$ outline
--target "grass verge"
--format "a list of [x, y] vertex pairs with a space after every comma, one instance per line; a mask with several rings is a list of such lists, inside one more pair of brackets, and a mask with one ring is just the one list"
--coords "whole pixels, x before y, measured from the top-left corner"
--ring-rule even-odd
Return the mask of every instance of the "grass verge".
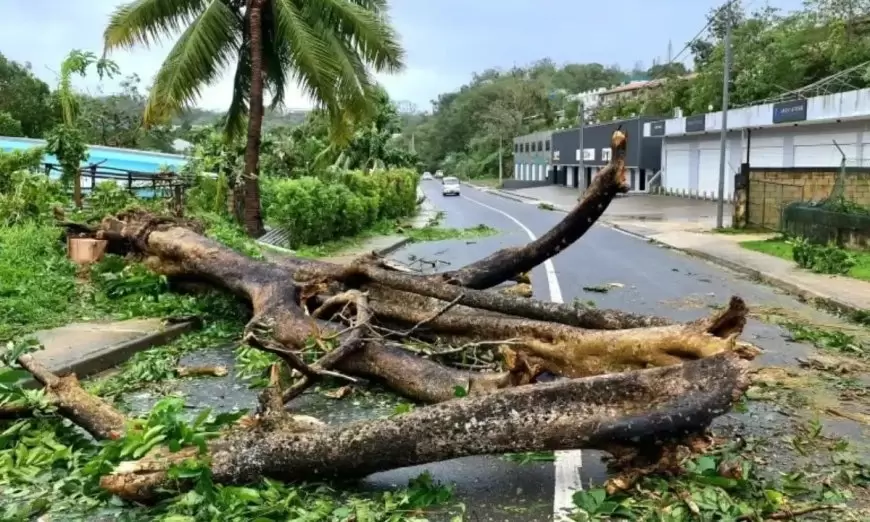
[[[792, 245], [782, 238], [772, 238], [765, 240], [757, 240], [740, 242], [741, 247], [750, 250], [762, 253], [790, 261], [794, 262], [794, 253]], [[855, 258], [855, 264], [846, 275], [855, 279], [866, 281], [870, 281], [870, 252], [852, 251], [848, 251]]]

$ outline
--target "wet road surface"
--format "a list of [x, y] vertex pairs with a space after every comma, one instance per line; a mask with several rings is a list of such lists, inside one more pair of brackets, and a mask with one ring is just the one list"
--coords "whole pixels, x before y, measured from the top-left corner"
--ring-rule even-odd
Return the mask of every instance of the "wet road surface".
[[[533, 269], [532, 280], [536, 298], [593, 301], [599, 308], [617, 308], [636, 313], [663, 315], [681, 322], [711, 313], [713, 306], [726, 304], [730, 295], [740, 295], [752, 306], [779, 308], [830, 321], [828, 316], [788, 296], [704, 262], [601, 225], [596, 225], [580, 240], [553, 259], [550, 271], [543, 265]], [[465, 458], [371, 475], [359, 485], [367, 490], [400, 486], [427, 469], [438, 481], [455, 483], [457, 500], [467, 505], [469, 521], [552, 521], [555, 503], [565, 505], [576, 487], [601, 483], [606, 473], [596, 452], [560, 452], [558, 462], [516, 463], [497, 456]], [[533, 236], [542, 235], [566, 215], [506, 199], [464, 186], [460, 197], [442, 197], [438, 180], [423, 181], [423, 189], [435, 206], [444, 212], [441, 227], [465, 228], [484, 224], [500, 232], [490, 237], [411, 244], [393, 254], [394, 259], [419, 268], [423, 262], [440, 270], [455, 269], [504, 247], [524, 244]], [[189, 356], [181, 364], [223, 363], [230, 367], [230, 375], [222, 379], [178, 380], [174, 391], [188, 397], [188, 404], [207, 404], [217, 410], [249, 408], [256, 403], [256, 392], [234, 377], [232, 347], [223, 347]], [[334, 401], [313, 393], [294, 406], [297, 411], [319, 416], [328, 422], [342, 422], [390, 414], [397, 400], [383, 395]], [[758, 363], [776, 365], [793, 364], [794, 358], [810, 353], [811, 347], [786, 341], [782, 328], [750, 319], [744, 338], [766, 349]], [[781, 421], [779, 412], [763, 408], [747, 415], [760, 431], [773, 431]], [[157, 397], [147, 392], [126, 397], [134, 410], [147, 410]], [[592, 291], [593, 287], [610, 286], [607, 292]]]

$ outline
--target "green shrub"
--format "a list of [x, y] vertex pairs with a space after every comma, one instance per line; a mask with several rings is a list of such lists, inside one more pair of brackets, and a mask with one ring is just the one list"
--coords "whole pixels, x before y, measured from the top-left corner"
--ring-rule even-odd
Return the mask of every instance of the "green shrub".
[[65, 318], [75, 313], [75, 304], [78, 300], [75, 279], [76, 266], [66, 257], [61, 239], [61, 230], [56, 227], [27, 223], [12, 227], [0, 227], [0, 341], [7, 340], [24, 330], [34, 330], [44, 326], [55, 326], [62, 323]]
[[796, 238], [788, 241], [792, 244], [794, 261], [801, 267], [818, 273], [833, 274], [847, 274], [856, 264], [855, 257], [846, 250], [832, 243], [825, 245], [818, 245], [810, 242], [805, 238]]
[[43, 148], [38, 147], [22, 151], [0, 152], [0, 194], [8, 192], [13, 185], [12, 176], [20, 171], [38, 172], [40, 170], [44, 152]]
[[313, 245], [357, 234], [383, 220], [392, 220], [412, 215], [416, 206], [416, 190], [417, 176], [415, 171], [400, 169], [365, 174], [361, 172], [328, 173], [321, 177], [305, 177], [298, 179], [265, 179], [262, 186], [264, 212], [269, 221], [288, 230], [291, 246]]
[[68, 200], [60, 183], [51, 180], [43, 174], [34, 173], [24, 170], [18, 170], [7, 177], [8, 185], [5, 191], [0, 191], [0, 227], [13, 225], [30, 221], [45, 222], [51, 218], [51, 212], [54, 207], [63, 206]]
[[103, 182], [98, 182], [87, 196], [86, 201], [97, 219], [110, 214], [116, 214], [127, 208], [136, 204], [139, 200], [132, 194], [120, 185], [112, 181], [105, 181]]
[[223, 174], [213, 177], [200, 174], [190, 180], [191, 186], [187, 190], [185, 196], [185, 207], [194, 212], [203, 212], [217, 214], [225, 214], [227, 211], [227, 200], [230, 189], [227, 178]]

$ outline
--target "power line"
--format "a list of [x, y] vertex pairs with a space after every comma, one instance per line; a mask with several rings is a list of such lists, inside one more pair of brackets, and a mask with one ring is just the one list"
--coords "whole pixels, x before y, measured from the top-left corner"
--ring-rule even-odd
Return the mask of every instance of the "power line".
[[692, 45], [701, 38], [703, 34], [707, 31], [719, 15], [722, 12], [732, 4], [739, 0], [729, 0], [719, 7], [709, 18], [706, 24], [702, 28], [677, 54], [667, 65], [670, 65], [677, 62], [682, 54], [688, 50], [689, 50]]

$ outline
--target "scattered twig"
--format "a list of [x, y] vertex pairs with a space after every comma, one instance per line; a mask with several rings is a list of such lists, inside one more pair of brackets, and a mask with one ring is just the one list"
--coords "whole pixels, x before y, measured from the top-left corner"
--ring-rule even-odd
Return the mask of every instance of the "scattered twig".
[[464, 293], [460, 293], [459, 295], [440, 309], [426, 318], [416, 324], [410, 329], [400, 334], [401, 337], [406, 338], [410, 336], [419, 329], [447, 312], [457, 304], [465, 295]]
[[269, 340], [265, 340], [258, 337], [252, 333], [248, 333], [245, 338], [246, 342], [259, 349], [276, 355], [282, 359], [290, 368], [299, 372], [306, 378], [331, 377], [341, 379], [353, 383], [359, 382], [358, 380], [352, 377], [333, 371], [328, 370], [305, 363], [297, 353]]
[[[764, 517], [765, 520], [793, 520], [798, 517], [822, 511], [839, 511], [844, 509], [844, 506], [840, 505], [814, 505], [802, 509], [794, 510], [785, 510], [773, 513]], [[738, 522], [745, 522], [755, 519], [756, 515], [743, 515], [734, 520]]]
[[176, 368], [176, 372], [179, 377], [191, 377], [208, 376], [221, 377], [228, 374], [228, 370], [225, 366], [217, 365], [203, 365], [201, 366], [194, 366], [180, 367]]
[[[356, 314], [351, 326], [352, 330], [344, 342], [335, 349], [327, 353], [310, 367], [314, 374], [304, 375], [302, 379], [298, 381], [284, 392], [282, 396], [284, 402], [288, 402], [299, 395], [316, 382], [318, 378], [332, 374], [329, 369], [363, 345], [365, 341], [363, 334], [365, 330], [363, 327], [368, 325], [373, 317], [368, 304], [368, 295], [355, 289], [334, 297], [342, 299], [336, 299], [332, 305], [343, 300], [347, 302], [351, 301], [355, 304]], [[329, 300], [315, 312], [315, 314], [326, 306]]]

